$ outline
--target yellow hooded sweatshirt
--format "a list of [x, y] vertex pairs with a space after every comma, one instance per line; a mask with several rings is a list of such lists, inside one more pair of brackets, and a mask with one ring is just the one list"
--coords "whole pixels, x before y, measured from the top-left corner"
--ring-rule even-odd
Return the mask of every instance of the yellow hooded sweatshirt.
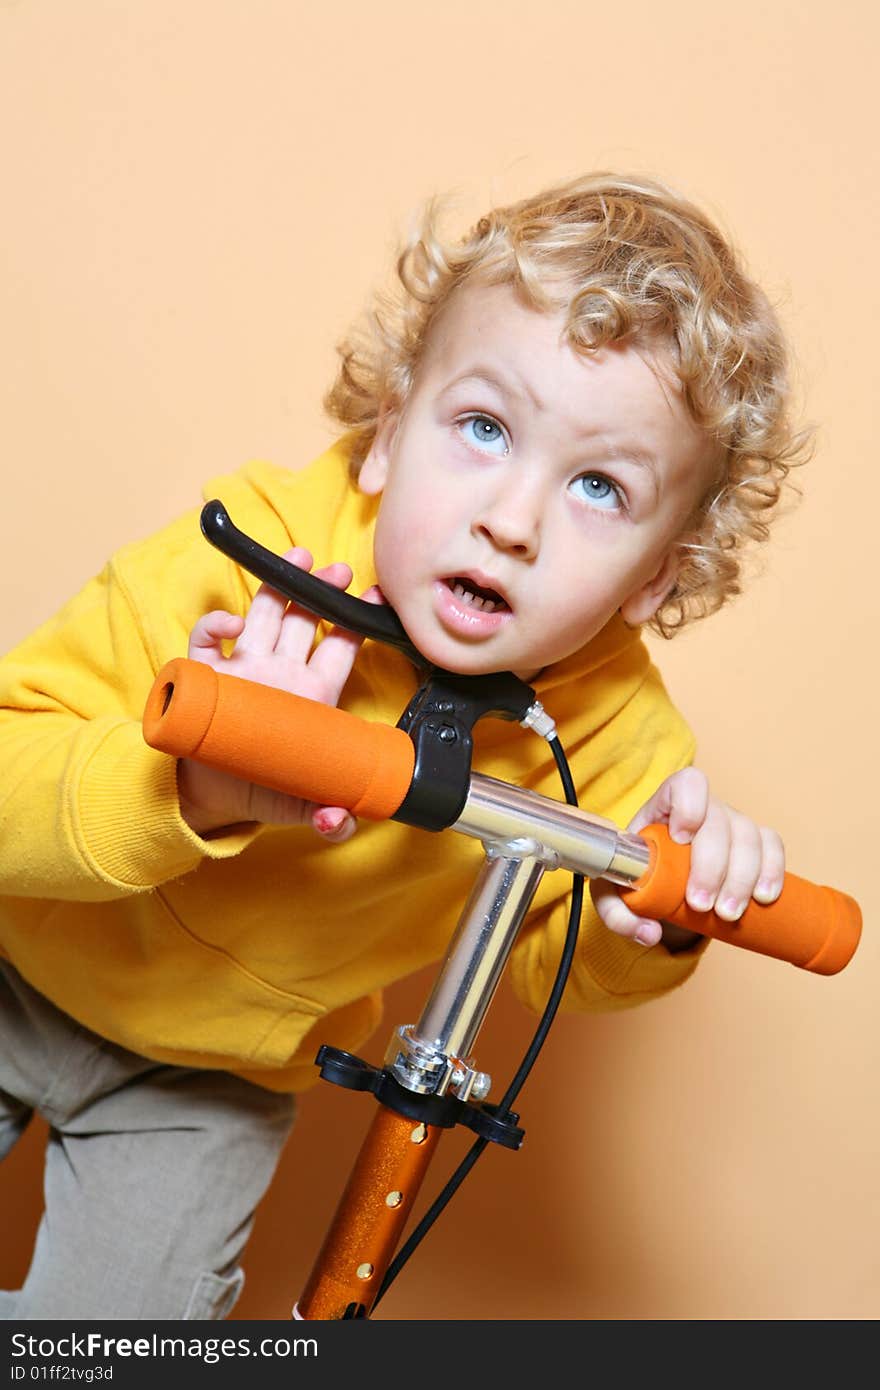
[[[315, 1080], [314, 1053], [322, 1041], [355, 1051], [380, 1022], [382, 987], [442, 957], [484, 855], [480, 843], [450, 831], [436, 834], [394, 823], [362, 823], [349, 843], [330, 847], [308, 827], [243, 826], [206, 841], [189, 829], [178, 812], [175, 759], [146, 746], [140, 720], [155, 674], [168, 659], [186, 654], [188, 634], [199, 616], [217, 607], [244, 613], [259, 583], [203, 540], [197, 509], [147, 540], [127, 546], [64, 609], [0, 661], [0, 951], [35, 989], [97, 1034], [157, 1061], [231, 1070], [274, 1090], [300, 1090]], [[664, 689], [639, 636], [616, 617], [583, 650], [535, 679], [537, 695], [558, 726], [583, 807], [624, 826], [665, 777], [692, 759], [693, 738]], [[311, 549], [317, 566], [345, 558], [354, 568], [354, 594], [373, 584], [372, 535], [377, 503], [351, 487], [344, 440], [300, 473], [258, 462], [210, 483], [204, 498], [220, 497], [235, 524], [277, 554], [298, 543]], [[691, 975], [701, 952], [642, 948], [604, 929], [588, 903], [564, 1006], [579, 1011], [627, 1007], [661, 995]], [[568, 874], [546, 873], [508, 967], [513, 988], [530, 1010], [541, 1010], [554, 978], [567, 922]], [[563, 799], [554, 760], [544, 740], [514, 724], [485, 718], [476, 727], [473, 769]], [[341, 703], [360, 716], [395, 724], [418, 684], [407, 658], [378, 643], [364, 644]]]

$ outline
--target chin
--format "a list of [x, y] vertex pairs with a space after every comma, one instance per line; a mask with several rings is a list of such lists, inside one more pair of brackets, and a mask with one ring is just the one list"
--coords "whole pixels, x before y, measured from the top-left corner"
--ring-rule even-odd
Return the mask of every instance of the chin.
[[[458, 648], [452, 651], [437, 651], [435, 656], [423, 650], [423, 655], [437, 667], [461, 676], [474, 676], [489, 675], [509, 670], [511, 666], [502, 658], [493, 659], [488, 652], [477, 650], [469, 651]], [[521, 679], [529, 680], [528, 677], [521, 676]]]
[[407, 633], [413, 644], [427, 661], [438, 668], [462, 675], [476, 675], [487, 674], [508, 668], [492, 661], [490, 654], [476, 646], [470, 647], [441, 638], [426, 636], [422, 641], [414, 630], [407, 628]]

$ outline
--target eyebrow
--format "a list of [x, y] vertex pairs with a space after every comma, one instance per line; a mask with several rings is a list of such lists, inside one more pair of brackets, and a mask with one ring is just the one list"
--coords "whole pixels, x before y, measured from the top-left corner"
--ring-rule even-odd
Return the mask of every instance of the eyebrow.
[[[578, 431], [576, 438], [585, 441], [599, 439], [604, 447], [616, 461], [629, 462], [648, 471], [656, 497], [659, 497], [660, 489], [656, 455], [636, 445], [614, 444], [597, 431]], [[527, 383], [516, 380], [506, 382], [481, 365], [462, 373], [449, 382], [445, 390], [450, 390], [466, 382], [473, 382], [486, 385], [500, 393], [511, 390], [522, 398], [527, 398], [538, 411], [545, 409], [544, 403], [531, 389]]]
[[538, 411], [545, 410], [545, 404], [532, 390], [529, 385], [512, 375], [510, 380], [504, 380], [485, 367], [478, 366], [462, 373], [451, 381], [446, 388], [448, 390], [465, 382], [474, 382], [486, 385], [502, 394], [508, 391], [528, 400]]
[[619, 445], [611, 442], [604, 435], [587, 433], [580, 436], [585, 439], [598, 438], [612, 458], [625, 462], [629, 462], [646, 469], [654, 476], [655, 485], [657, 481], [657, 459], [653, 453], [636, 445], [623, 444]]

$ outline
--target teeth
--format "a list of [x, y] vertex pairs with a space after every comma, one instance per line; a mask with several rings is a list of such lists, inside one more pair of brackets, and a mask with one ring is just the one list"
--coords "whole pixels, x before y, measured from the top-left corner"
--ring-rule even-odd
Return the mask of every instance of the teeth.
[[489, 613], [494, 612], [499, 605], [495, 600], [476, 595], [464, 586], [457, 580], [453, 586], [453, 592], [456, 597], [476, 609]]

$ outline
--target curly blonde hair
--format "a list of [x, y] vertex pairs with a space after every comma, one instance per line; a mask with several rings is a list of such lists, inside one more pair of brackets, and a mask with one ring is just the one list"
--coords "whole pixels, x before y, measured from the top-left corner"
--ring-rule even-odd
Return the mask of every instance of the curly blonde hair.
[[655, 179], [599, 173], [563, 184], [487, 214], [458, 242], [443, 241], [438, 229], [439, 203], [433, 199], [397, 262], [397, 291], [377, 297], [364, 325], [340, 345], [341, 366], [324, 402], [329, 414], [351, 431], [353, 477], [368, 453], [384, 406], [403, 407], [416, 374], [433, 321], [453, 293], [466, 282], [513, 285], [532, 308], [566, 314], [566, 337], [575, 350], [586, 353], [645, 334], [670, 346], [685, 400], [694, 420], [718, 446], [720, 469], [679, 542], [681, 561], [676, 584], [649, 625], [668, 639], [691, 620], [713, 613], [740, 590], [744, 544], [765, 541], [790, 471], [809, 457], [811, 430], [793, 428], [789, 355], [779, 321], [765, 294], [746, 273], [734, 249], [697, 207]]

